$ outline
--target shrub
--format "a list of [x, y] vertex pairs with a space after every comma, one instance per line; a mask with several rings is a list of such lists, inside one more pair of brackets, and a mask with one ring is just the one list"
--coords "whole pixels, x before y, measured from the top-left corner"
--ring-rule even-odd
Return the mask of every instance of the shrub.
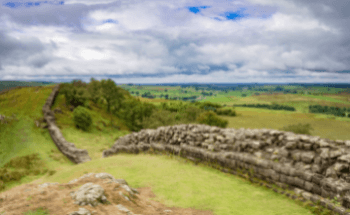
[[223, 106], [221, 105], [216, 103], [212, 103], [212, 102], [207, 101], [205, 102], [201, 102], [201, 103], [199, 102], [195, 102], [196, 105], [199, 105], [200, 108], [203, 109], [206, 107], [216, 108], [220, 108]]
[[161, 109], [152, 112], [151, 116], [144, 119], [142, 123], [143, 128], [155, 129], [161, 126], [170, 126], [175, 124], [175, 114], [177, 113], [173, 113], [169, 111]]
[[202, 124], [206, 124], [212, 126], [217, 126], [223, 128], [225, 128], [227, 126], [228, 122], [227, 120], [222, 119], [216, 115], [217, 114], [212, 111], [207, 111], [209, 112], [205, 112], [199, 115], [198, 119], [197, 117], [197, 122], [201, 123]]
[[197, 118], [203, 111], [199, 108], [195, 106], [191, 105], [189, 106], [188, 106], [184, 112], [185, 117], [188, 121], [192, 122], [196, 121]]
[[161, 103], [161, 107], [164, 111], [165, 110], [172, 112], [181, 112], [185, 110], [188, 106], [188, 104], [181, 102], [163, 102]]
[[312, 129], [310, 124], [304, 124], [298, 123], [300, 124], [296, 124], [283, 127], [281, 130], [288, 131], [290, 131], [297, 134], [304, 134], [311, 135], [310, 130], [314, 130]]
[[81, 106], [78, 106], [75, 110], [74, 108], [73, 114], [74, 118], [74, 122], [77, 128], [79, 128], [85, 131], [87, 131], [91, 125], [92, 123], [92, 118], [89, 111], [85, 108]]
[[231, 109], [221, 110], [222, 109], [217, 109], [216, 112], [218, 115], [234, 116], [236, 116], [236, 112]]

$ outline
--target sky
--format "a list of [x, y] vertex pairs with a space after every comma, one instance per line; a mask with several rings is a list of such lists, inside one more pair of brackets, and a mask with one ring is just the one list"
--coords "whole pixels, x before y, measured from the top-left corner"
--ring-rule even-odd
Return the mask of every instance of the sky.
[[87, 0], [43, 1], [30, 2], [21, 0], [16, 1], [0, 0], [0, 81], [12, 80], [28, 81], [69, 82], [77, 78], [88, 83], [92, 77], [98, 80], [110, 78], [118, 84], [133, 83], [137, 84], [164, 83], [350, 83], [350, 0], [244, 0], [239, 1], [231, 0]]

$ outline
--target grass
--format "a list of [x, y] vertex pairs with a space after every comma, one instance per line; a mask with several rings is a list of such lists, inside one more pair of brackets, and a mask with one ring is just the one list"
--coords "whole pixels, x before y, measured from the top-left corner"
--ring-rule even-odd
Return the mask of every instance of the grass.
[[[60, 153], [52, 141], [48, 131], [36, 127], [33, 121], [43, 116], [41, 110], [52, 89], [52, 85], [40, 89], [34, 88], [14, 90], [0, 96], [0, 114], [10, 116], [14, 113], [18, 116], [19, 121], [15, 121], [8, 125], [0, 125], [1, 144], [0, 167], [7, 163], [13, 158], [38, 153], [39, 157], [44, 163], [37, 168], [47, 168], [48, 172], [44, 174], [29, 174], [17, 181], [13, 181], [7, 184], [5, 190], [22, 184], [31, 183], [41, 184], [47, 182], [66, 183], [89, 172], [108, 172], [116, 178], [124, 178], [133, 188], [151, 186], [156, 196], [155, 200], [159, 201], [168, 206], [201, 208], [202, 209], [212, 209], [217, 215], [231, 214], [333, 214], [319, 206], [306, 207], [310, 202], [301, 203], [266, 188], [259, 186], [237, 176], [225, 173], [204, 164], [195, 165], [179, 157], [175, 156], [141, 154], [137, 155], [123, 154], [102, 159], [102, 151], [111, 147], [117, 138], [131, 132], [126, 130], [121, 121], [105, 112], [103, 108], [93, 104], [90, 105], [94, 124], [89, 132], [78, 131], [72, 122], [72, 114], [65, 105], [64, 97], [59, 94], [52, 109], [58, 107], [62, 109], [63, 114], [56, 114], [56, 121], [67, 141], [75, 144], [77, 148], [87, 149], [92, 160], [82, 164], [76, 165]], [[309, 123], [313, 129], [312, 135], [333, 139], [350, 139], [349, 128], [349, 122], [336, 119], [319, 118], [314, 114], [310, 114], [237, 107], [238, 117], [222, 117], [229, 120], [229, 128], [266, 128], [279, 129], [287, 125], [298, 123]], [[36, 215], [47, 214], [39, 210], [29, 215]], [[21, 109], [13, 104], [22, 104]], [[120, 129], [113, 127], [118, 125]]]

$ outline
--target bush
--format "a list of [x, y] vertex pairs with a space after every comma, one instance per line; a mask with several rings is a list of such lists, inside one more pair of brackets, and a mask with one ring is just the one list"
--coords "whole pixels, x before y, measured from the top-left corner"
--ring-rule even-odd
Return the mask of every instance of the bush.
[[81, 129], [85, 131], [87, 131], [91, 125], [92, 123], [92, 118], [89, 111], [85, 108], [81, 106], [78, 106], [78, 107], [74, 109], [73, 114], [74, 124], [75, 122], [76, 127]]
[[221, 110], [222, 109], [217, 109], [216, 112], [218, 115], [234, 116], [236, 116], [236, 112], [231, 109]]
[[206, 124], [212, 126], [217, 126], [223, 128], [225, 128], [227, 126], [228, 122], [227, 120], [222, 119], [216, 115], [217, 114], [212, 111], [207, 111], [209, 112], [205, 112], [199, 115], [198, 119], [197, 117], [197, 122], [201, 123], [202, 124]]
[[212, 103], [212, 102], [207, 101], [205, 102], [201, 102], [201, 103], [199, 102], [195, 102], [196, 105], [199, 105], [200, 108], [203, 109], [206, 107], [216, 108], [220, 108], [223, 106], [221, 105], [216, 103]]
[[185, 110], [188, 106], [188, 104], [181, 102], [163, 102], [161, 103], [161, 107], [164, 111], [165, 110], [172, 112], [181, 112]]
[[304, 134], [311, 135], [310, 130], [314, 130], [312, 129], [310, 124], [304, 124], [298, 123], [300, 124], [291, 125], [283, 127], [281, 130], [288, 131], [290, 131], [296, 134]]
[[185, 117], [189, 122], [193, 122], [196, 121], [197, 118], [203, 111], [199, 108], [195, 106], [191, 105], [189, 106], [188, 106], [184, 112]]
[[151, 115], [151, 116], [144, 119], [142, 123], [142, 127], [145, 128], [151, 129], [155, 129], [161, 126], [170, 126], [175, 124], [176, 123], [175, 118], [176, 113], [172, 113], [172, 112], [166, 110], [160, 109], [161, 110], [153, 111]]

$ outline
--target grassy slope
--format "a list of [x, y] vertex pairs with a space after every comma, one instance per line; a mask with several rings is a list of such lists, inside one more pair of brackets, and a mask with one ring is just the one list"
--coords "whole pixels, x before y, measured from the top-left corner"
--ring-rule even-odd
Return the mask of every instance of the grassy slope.
[[[184, 163], [183, 159], [176, 160], [165, 156], [155, 156], [143, 154], [137, 155], [129, 155], [123, 154], [106, 158], [101, 158], [103, 150], [113, 145], [116, 137], [125, 135], [128, 131], [119, 131], [108, 127], [111, 117], [102, 109], [97, 106], [92, 106], [94, 126], [89, 133], [75, 129], [71, 121], [72, 115], [64, 105], [64, 96], [58, 96], [53, 108], [60, 107], [64, 113], [56, 115], [58, 125], [67, 141], [72, 142], [79, 148], [87, 149], [92, 161], [77, 165], [71, 162], [58, 151], [47, 130], [42, 130], [35, 127], [34, 120], [42, 115], [41, 109], [52, 90], [52, 87], [44, 87], [38, 91], [34, 88], [14, 90], [4, 95], [0, 95], [0, 114], [11, 115], [15, 113], [21, 120], [8, 126], [2, 125], [0, 131], [1, 137], [0, 141], [3, 151], [0, 158], [0, 167], [12, 157], [31, 154], [37, 152], [50, 169], [57, 169], [57, 173], [51, 176], [29, 176], [24, 178], [19, 182], [12, 183], [7, 189], [25, 183], [37, 183], [54, 182], [65, 183], [88, 172], [107, 172], [118, 178], [124, 178], [133, 188], [151, 186], [157, 196], [156, 199], [170, 206], [191, 207], [206, 209], [211, 209], [217, 214], [312, 214], [306, 209], [301, 207], [291, 200], [263, 187], [256, 187], [239, 178], [202, 165], [196, 166]], [[272, 113], [261, 115], [262, 110], [237, 109], [237, 112], [243, 116], [230, 119], [230, 127], [242, 126], [237, 122], [246, 123], [243, 127], [250, 128], [254, 125], [259, 128], [261, 122], [266, 121], [265, 127], [280, 127], [288, 114], [273, 115]], [[275, 117], [274, 124], [263, 119], [261, 117]], [[113, 122], [123, 128], [118, 119], [112, 118]], [[107, 127], [97, 122], [100, 120], [107, 122]], [[96, 130], [96, 126], [101, 126], [103, 131]], [[329, 127], [335, 132], [338, 130], [333, 127]], [[333, 120], [335, 124], [340, 123]]]
[[[47, 83], [33, 82], [15, 81], [0, 81], [0, 92], [15, 88], [16, 87], [37, 86], [49, 86], [49, 84]], [[50, 85], [52, 85], [51, 83]]]

